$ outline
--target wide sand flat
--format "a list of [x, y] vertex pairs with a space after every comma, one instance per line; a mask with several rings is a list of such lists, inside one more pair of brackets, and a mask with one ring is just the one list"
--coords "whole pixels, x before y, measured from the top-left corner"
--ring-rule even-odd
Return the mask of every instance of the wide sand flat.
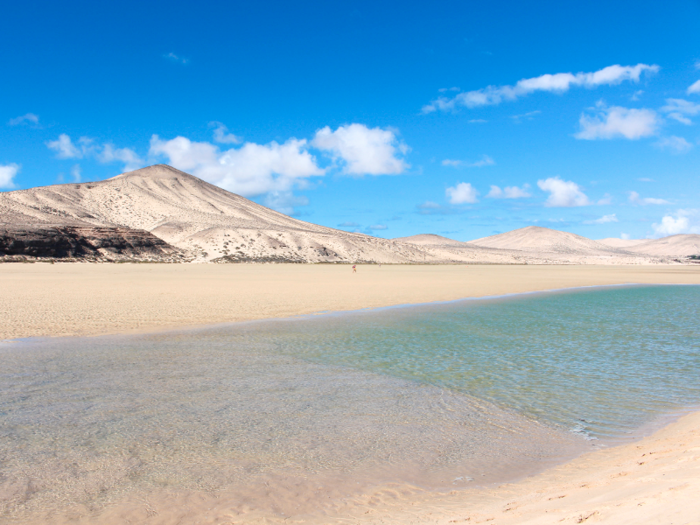
[[[354, 275], [349, 266], [313, 265], [178, 265], [0, 264], [0, 339], [39, 336], [90, 335], [171, 328], [335, 311], [584, 286], [635, 283], [700, 284], [700, 267], [680, 266], [605, 267], [585, 266], [360, 266]], [[538, 524], [572, 523], [648, 524], [700, 524], [700, 412], [685, 417], [641, 441], [585, 455], [569, 463], [520, 482], [489, 489], [477, 489], [444, 494], [425, 493], [409, 487], [388, 486], [373, 493], [347, 499], [328, 515], [288, 519], [284, 523], [441, 523]], [[234, 515], [224, 498], [201, 494], [189, 494], [143, 502], [134, 500], [101, 516], [99, 523], [124, 523], [127, 516], [133, 523], [276, 523], [274, 516]], [[75, 522], [95, 523], [85, 516]]]
[[146, 331], [257, 319], [283, 317], [327, 311], [339, 311], [475, 297], [583, 286], [629, 283], [672, 283], [700, 284], [700, 266], [590, 266], [406, 265], [360, 266], [354, 275], [349, 265], [282, 265], [266, 264], [210, 265], [37, 263], [33, 264], [7, 263], [0, 266], [0, 339], [42, 336], [92, 335], [139, 331]]

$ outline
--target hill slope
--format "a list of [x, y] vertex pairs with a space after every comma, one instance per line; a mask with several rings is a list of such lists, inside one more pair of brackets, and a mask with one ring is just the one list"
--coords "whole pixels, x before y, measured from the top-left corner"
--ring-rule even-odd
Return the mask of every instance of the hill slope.
[[291, 218], [166, 165], [155, 165], [99, 182], [57, 185], [0, 194], [0, 225], [16, 227], [94, 227], [109, 228], [124, 227], [146, 231], [183, 250], [196, 260], [308, 262], [446, 262], [438, 256], [415, 245], [332, 229]]
[[663, 238], [647, 241], [628, 248], [627, 251], [640, 254], [655, 256], [685, 256], [700, 255], [700, 234], [679, 234]]
[[50, 257], [57, 238], [67, 247], [60, 252], [91, 259], [139, 258], [147, 260], [238, 262], [245, 261], [307, 262], [445, 263], [600, 263], [603, 257], [606, 263], [647, 263], [660, 262], [656, 255], [619, 250], [573, 234], [543, 228], [531, 227], [465, 243], [430, 234], [390, 240], [328, 228], [289, 217], [166, 165], [155, 165], [98, 182], [57, 185], [0, 193], [0, 227], [3, 237], [0, 243], [0, 255], [20, 254]]
[[549, 253], [567, 255], [585, 255], [589, 256], [612, 255], [622, 255], [620, 250], [575, 234], [536, 226], [530, 226], [523, 228], [468, 242], [478, 246], [504, 250], [514, 250], [538, 253]]

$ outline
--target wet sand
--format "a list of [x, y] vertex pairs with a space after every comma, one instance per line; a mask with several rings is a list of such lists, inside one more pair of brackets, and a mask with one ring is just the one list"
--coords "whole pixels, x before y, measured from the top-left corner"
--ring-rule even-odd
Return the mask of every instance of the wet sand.
[[[0, 264], [0, 338], [79, 335], [165, 330], [172, 328], [335, 311], [584, 286], [631, 283], [700, 284], [700, 267], [676, 266], [611, 267], [569, 266], [360, 266], [354, 276], [349, 266], [215, 265], [160, 265]], [[691, 414], [641, 441], [591, 453], [526, 480], [497, 487], [440, 493], [426, 492], [410, 486], [388, 486], [343, 499], [320, 512], [288, 519], [233, 509], [225, 494], [189, 493], [152, 494], [147, 498], [132, 498], [94, 518], [87, 509], [77, 509], [67, 520], [73, 523], [199, 523], [489, 523], [493, 524], [604, 523], [700, 523], [700, 413]]]

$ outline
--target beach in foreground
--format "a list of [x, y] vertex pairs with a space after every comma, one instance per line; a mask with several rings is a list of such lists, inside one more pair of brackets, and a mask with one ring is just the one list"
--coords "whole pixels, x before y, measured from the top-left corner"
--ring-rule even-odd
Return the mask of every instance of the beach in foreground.
[[[586, 286], [638, 283], [700, 284], [700, 267], [453, 266], [360, 266], [356, 275], [347, 266], [209, 265], [161, 265], [9, 264], [0, 266], [2, 339], [39, 336], [91, 335], [164, 330], [173, 328], [337, 311]], [[700, 504], [695, 496], [700, 490], [700, 413], [688, 415], [641, 441], [588, 453], [571, 462], [516, 483], [444, 494], [424, 491], [408, 486], [386, 486], [346, 499], [325, 514], [288, 518], [284, 522], [447, 523], [700, 523]], [[238, 515], [227, 506], [225, 494], [171, 493], [143, 501], [129, 501], [100, 516], [100, 523], [122, 523], [126, 517], [132, 523], [201, 523], [274, 522], [274, 516]], [[91, 523], [87, 514], [77, 513], [75, 523]]]

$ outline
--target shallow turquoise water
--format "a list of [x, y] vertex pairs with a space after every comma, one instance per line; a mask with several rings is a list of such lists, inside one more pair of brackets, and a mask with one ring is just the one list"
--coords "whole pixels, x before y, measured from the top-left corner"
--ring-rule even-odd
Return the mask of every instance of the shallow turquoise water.
[[276, 351], [321, 363], [332, 363], [447, 387], [514, 409], [518, 412], [576, 429], [592, 437], [622, 436], [663, 413], [700, 404], [700, 286], [624, 286], [524, 295], [496, 299], [459, 301], [446, 304], [356, 313], [328, 319], [289, 323], [276, 327], [274, 333], [284, 337], [273, 342]]
[[624, 437], [662, 416], [700, 405], [700, 286], [638, 286], [588, 289], [258, 322], [156, 335], [16, 342], [0, 344], [0, 519], [38, 524], [37, 512], [59, 513], [72, 505], [81, 505], [98, 513], [102, 507], [160, 489], [217, 492], [284, 514], [274, 496], [293, 491], [295, 504], [314, 508], [330, 499], [318, 486], [331, 487], [337, 497], [385, 482], [409, 483], [428, 488], [451, 488], [516, 479], [573, 456], [599, 443]]

